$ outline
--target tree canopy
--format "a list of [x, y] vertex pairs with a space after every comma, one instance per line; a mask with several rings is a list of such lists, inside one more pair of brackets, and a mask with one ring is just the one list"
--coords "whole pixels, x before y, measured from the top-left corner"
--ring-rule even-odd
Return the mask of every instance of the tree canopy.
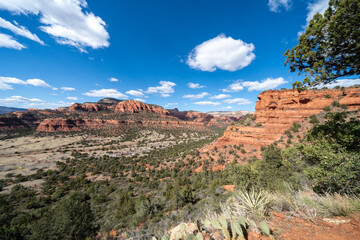
[[291, 72], [299, 71], [298, 75], [304, 72], [306, 76], [303, 82], [295, 82], [293, 86], [299, 88], [310, 86], [315, 86], [321, 83], [327, 84], [340, 77], [360, 75], [360, 0], [330, 0], [328, 8], [323, 15], [318, 13], [313, 17], [304, 33], [299, 38], [299, 43], [290, 50], [287, 50], [284, 55], [286, 59], [285, 65], [289, 65]]

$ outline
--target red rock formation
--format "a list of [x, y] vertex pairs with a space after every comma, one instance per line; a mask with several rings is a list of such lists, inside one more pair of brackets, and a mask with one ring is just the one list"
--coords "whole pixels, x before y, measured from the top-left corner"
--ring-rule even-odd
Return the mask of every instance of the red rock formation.
[[211, 115], [210, 114], [193, 111], [182, 111], [180, 112], [174, 112], [172, 115], [182, 120], [188, 121], [203, 122], [208, 122], [215, 117]]
[[79, 111], [87, 111], [91, 112], [105, 110], [106, 108], [106, 107], [100, 104], [94, 103], [85, 103], [81, 104], [77, 103], [72, 104], [74, 105], [69, 106], [69, 110], [70, 112]]
[[214, 117], [214, 116], [210, 114], [193, 111], [180, 111], [182, 112], [177, 111], [173, 111], [171, 115], [182, 120], [186, 121], [199, 122], [203, 123], [208, 126], [212, 126], [223, 127], [226, 125], [230, 124], [240, 119], [240, 117]]
[[37, 131], [50, 132], [63, 131], [67, 132], [72, 131], [78, 131], [82, 130], [79, 127], [84, 125], [84, 121], [80, 119], [75, 120], [69, 119], [45, 119], [45, 120], [41, 122], [37, 128]]
[[128, 127], [140, 126], [145, 127], [160, 126], [164, 128], [168, 128], [187, 127], [185, 128], [193, 127], [197, 127], [204, 128], [206, 124], [197, 122], [177, 121], [160, 121], [162, 120], [157, 121], [137, 120], [139, 121], [125, 120], [115, 120], [93, 119], [64, 119], [55, 118], [51, 119], [46, 119], [41, 122], [37, 127], [37, 131], [48, 132], [65, 131], [63, 132], [74, 131], [79, 131], [86, 128], [91, 129], [104, 129], [114, 127], [118, 128], [121, 127], [130, 128]]
[[259, 127], [242, 126], [238, 125], [229, 126], [224, 133], [223, 137], [219, 138], [216, 145], [237, 144], [244, 144], [247, 148], [258, 149], [262, 146], [268, 145], [280, 139], [284, 132], [292, 126], [294, 122], [300, 122], [305, 118], [321, 112], [325, 107], [329, 106], [336, 100], [341, 104], [345, 104], [349, 110], [354, 110], [360, 108], [360, 88], [344, 88], [346, 89], [316, 90], [310, 90], [299, 92], [296, 90], [278, 90], [266, 91], [259, 94], [255, 114], [256, 118], [255, 122]]
[[16, 117], [0, 117], [0, 130], [10, 130], [12, 129], [25, 128], [29, 126], [20, 119]]
[[156, 107], [146, 104], [145, 103], [133, 100], [127, 100], [118, 103], [115, 108], [115, 112], [125, 112], [136, 113], [144, 111], [145, 112], [151, 112], [160, 114], [164, 115], [168, 115], [169, 113], [167, 110], [159, 107]]

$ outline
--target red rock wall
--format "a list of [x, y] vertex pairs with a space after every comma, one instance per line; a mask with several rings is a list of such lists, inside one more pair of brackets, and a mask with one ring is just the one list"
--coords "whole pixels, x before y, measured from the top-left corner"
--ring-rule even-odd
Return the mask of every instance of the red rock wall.
[[259, 94], [255, 109], [256, 109], [254, 114], [256, 117], [255, 123], [262, 126], [258, 127], [238, 126], [234, 125], [228, 127], [224, 133], [223, 137], [219, 138], [216, 145], [237, 144], [243, 144], [254, 149], [258, 149], [262, 146], [266, 146], [280, 139], [284, 132], [292, 126], [294, 122], [300, 122], [305, 118], [321, 112], [325, 107], [329, 106], [336, 100], [341, 104], [345, 104], [349, 110], [359, 109], [360, 105], [360, 88], [346, 88], [343, 90], [338, 89], [320, 90], [308, 90], [299, 93], [297, 90], [278, 90], [266, 91]]
[[151, 106], [142, 102], [137, 101], [133, 100], [128, 100], [120, 102], [115, 106], [115, 112], [124, 112], [137, 113], [143, 111], [148, 112], [152, 112], [165, 115], [167, 115], [170, 113], [165, 109], [159, 108]]
[[81, 104], [77, 103], [72, 104], [74, 105], [69, 106], [69, 107], [68, 111], [72, 112], [81, 110], [82, 111], [87, 111], [91, 112], [104, 110], [107, 108], [103, 106], [103, 105], [95, 103], [85, 103]]

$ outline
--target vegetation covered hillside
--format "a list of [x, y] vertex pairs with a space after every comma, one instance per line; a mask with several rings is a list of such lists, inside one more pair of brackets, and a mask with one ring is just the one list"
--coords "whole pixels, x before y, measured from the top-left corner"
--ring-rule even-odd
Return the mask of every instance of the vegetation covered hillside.
[[[271, 227], [270, 211], [280, 212], [291, 217], [300, 217], [316, 221], [316, 217], [347, 216], [360, 210], [360, 201], [358, 200], [360, 175], [360, 130], [359, 111], [344, 112], [340, 111], [331, 111], [326, 113], [324, 123], [315, 123], [304, 139], [283, 149], [272, 144], [263, 150], [262, 158], [245, 165], [231, 164], [223, 171], [213, 171], [204, 167], [200, 173], [195, 171], [201, 164], [191, 160], [200, 153], [196, 149], [212, 140], [182, 141], [170, 148], [158, 149], [139, 155], [124, 157], [114, 157], [108, 154], [101, 156], [73, 150], [70, 157], [64, 162], [58, 162], [57, 170], [40, 170], [29, 176], [14, 175], [8, 174], [2, 183], [5, 187], [9, 182], [18, 183], [30, 180], [43, 179], [42, 189], [33, 189], [19, 185], [12, 187], [10, 193], [0, 194], [1, 208], [1, 235], [3, 239], [81, 239], [104, 236], [120, 239], [124, 238], [139, 239], [164, 238], [171, 234], [168, 230], [183, 222], [192, 222], [197, 224], [193, 232], [211, 236], [220, 233], [220, 239], [251, 234], [252, 231], [276, 237], [281, 235], [281, 231]], [[235, 191], [230, 193], [224, 190], [225, 185], [234, 185]], [[188, 227], [182, 226], [183, 230], [180, 234], [185, 233]], [[304, 191], [311, 195], [304, 195]]]

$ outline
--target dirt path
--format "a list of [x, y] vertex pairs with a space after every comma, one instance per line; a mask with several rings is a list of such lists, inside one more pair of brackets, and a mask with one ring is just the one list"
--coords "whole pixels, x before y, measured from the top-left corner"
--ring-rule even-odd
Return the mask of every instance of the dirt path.
[[360, 213], [355, 214], [348, 217], [322, 218], [317, 219], [312, 222], [308, 220], [295, 218], [293, 217], [288, 217], [278, 213], [274, 213], [274, 219], [271, 225], [273, 227], [275, 235], [280, 237], [278, 239], [297, 240], [307, 240], [311, 239], [318, 240], [355, 240], [360, 239]]

